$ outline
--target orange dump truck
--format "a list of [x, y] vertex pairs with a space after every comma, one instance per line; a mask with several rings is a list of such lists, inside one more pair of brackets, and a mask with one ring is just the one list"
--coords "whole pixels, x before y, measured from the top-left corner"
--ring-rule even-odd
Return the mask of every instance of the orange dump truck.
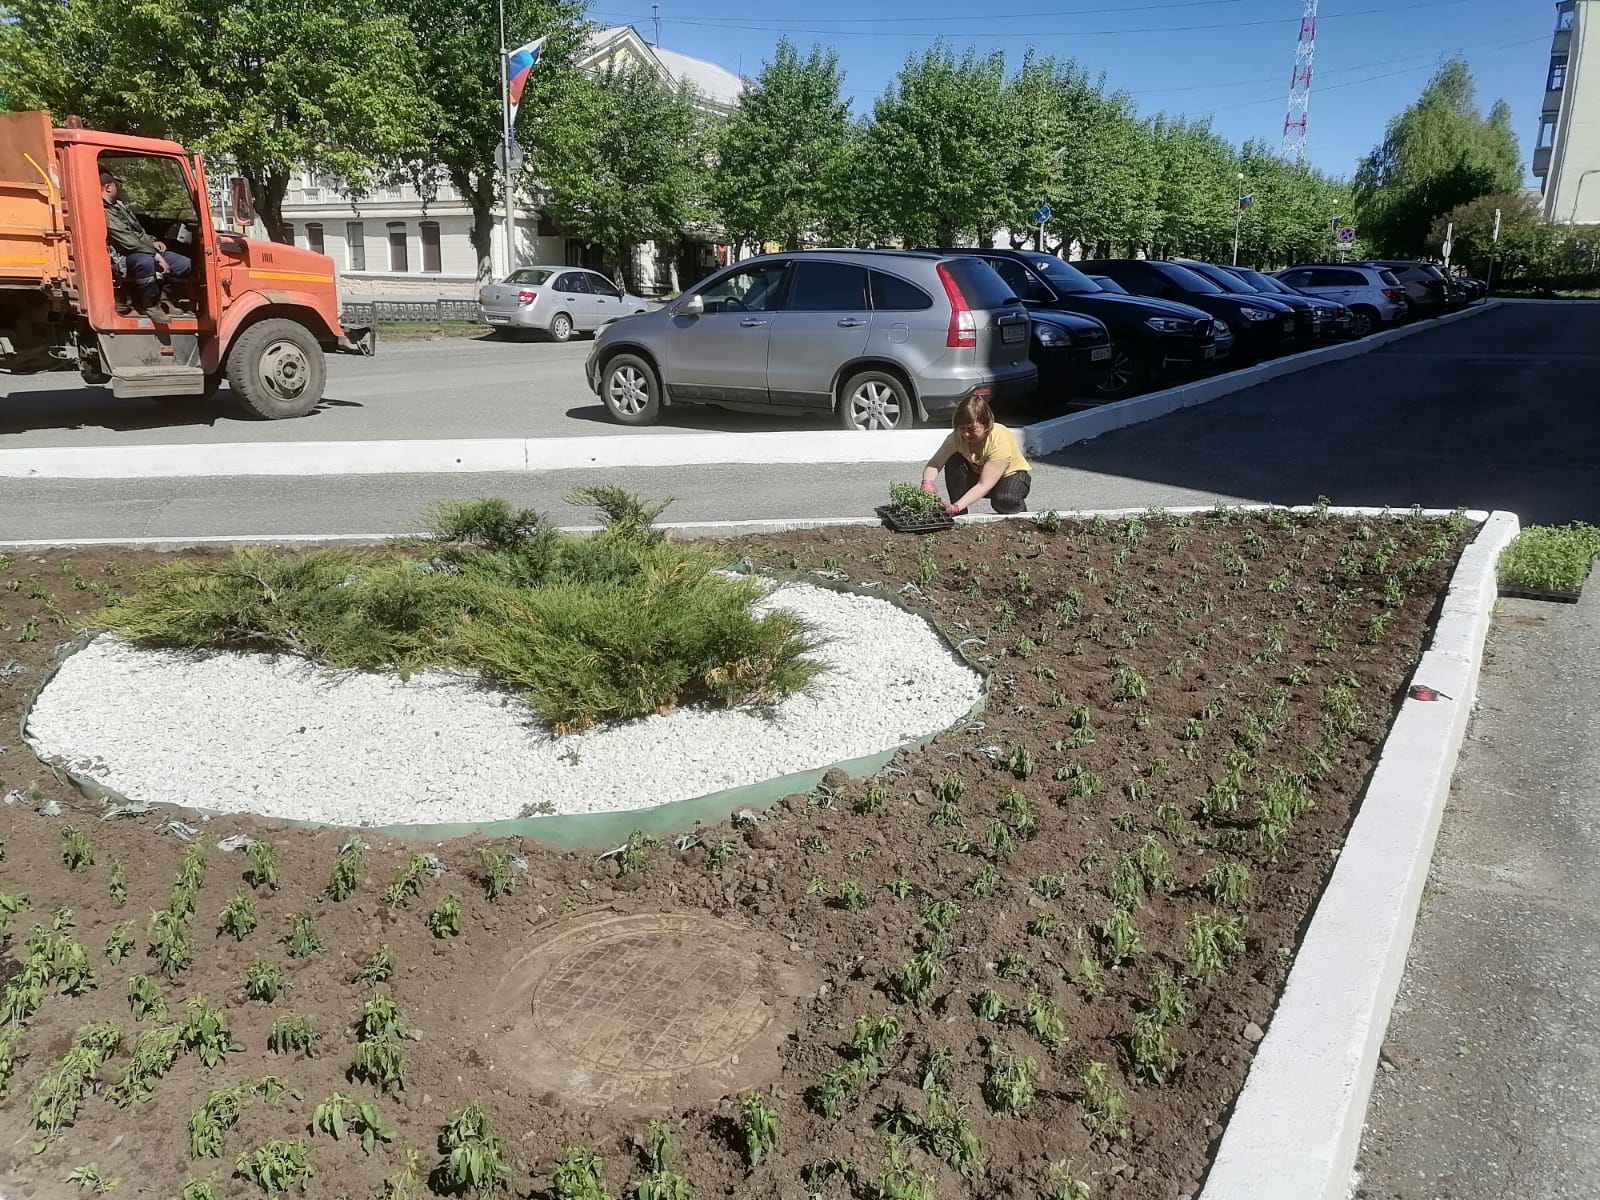
[[[251, 415], [272, 419], [304, 416], [322, 400], [328, 352], [373, 354], [373, 332], [341, 328], [334, 264], [328, 256], [214, 229], [201, 159], [174, 142], [53, 126], [48, 112], [0, 113], [0, 369], [15, 373], [76, 369], [88, 383], [109, 384], [117, 397], [145, 397], [178, 403], [211, 395], [225, 378], [234, 399]], [[167, 303], [155, 309], [130, 294], [122, 259], [109, 248], [101, 173], [118, 177], [124, 200], [147, 234], [193, 264], [188, 275], [165, 284]]]

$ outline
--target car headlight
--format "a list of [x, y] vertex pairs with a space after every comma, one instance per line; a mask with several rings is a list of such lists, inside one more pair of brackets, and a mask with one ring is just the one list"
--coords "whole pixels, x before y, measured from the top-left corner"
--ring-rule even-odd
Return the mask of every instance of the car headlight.
[[1184, 319], [1157, 317], [1153, 317], [1145, 320], [1144, 324], [1153, 331], [1160, 333], [1188, 333], [1192, 327], [1191, 322]]
[[1240, 310], [1242, 315], [1246, 320], [1259, 322], [1272, 320], [1274, 314], [1268, 311], [1256, 308], [1249, 307], [1245, 307]]
[[1058, 326], [1042, 322], [1035, 322], [1034, 331], [1040, 345], [1053, 347], [1067, 345], [1071, 342], [1068, 334]]

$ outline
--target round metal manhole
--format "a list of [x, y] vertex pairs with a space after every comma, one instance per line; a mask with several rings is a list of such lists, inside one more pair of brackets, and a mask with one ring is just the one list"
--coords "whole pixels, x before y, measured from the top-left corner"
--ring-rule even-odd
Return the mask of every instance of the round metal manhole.
[[520, 1068], [576, 1098], [599, 1102], [683, 1092], [717, 1094], [733, 1086], [747, 1086], [776, 1068], [774, 1024], [800, 986], [763, 955], [764, 945], [751, 931], [714, 918], [691, 914], [597, 914], [568, 921], [532, 948], [508, 974], [503, 1002], [513, 1005], [511, 1033]]

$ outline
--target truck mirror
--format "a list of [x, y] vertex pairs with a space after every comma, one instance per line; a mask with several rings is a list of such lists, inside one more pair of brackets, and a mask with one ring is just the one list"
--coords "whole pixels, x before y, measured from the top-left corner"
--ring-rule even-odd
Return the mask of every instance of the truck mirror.
[[247, 180], [241, 177], [234, 177], [232, 181], [232, 207], [237, 219], [245, 224], [253, 223], [255, 219], [252, 194]]

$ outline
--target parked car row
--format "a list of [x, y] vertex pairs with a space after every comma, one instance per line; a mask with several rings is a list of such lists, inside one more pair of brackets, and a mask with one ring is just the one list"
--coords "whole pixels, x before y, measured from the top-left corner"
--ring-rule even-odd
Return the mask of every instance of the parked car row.
[[1420, 263], [1311, 264], [1271, 274], [1186, 260], [1098, 259], [1075, 263], [1029, 251], [950, 248], [918, 250], [809, 250], [759, 256], [726, 268], [654, 311], [635, 311], [600, 327], [585, 366], [588, 383], [615, 421], [635, 426], [655, 423], [667, 405], [704, 404], [744, 411], [831, 416], [845, 430], [888, 430], [944, 420], [967, 397], [979, 395], [1042, 414], [1058, 412], [1073, 397], [1109, 402], [1181, 378], [1299, 351], [1321, 342], [1360, 337], [1416, 316], [1433, 315], [1470, 298], [1468, 286]]

